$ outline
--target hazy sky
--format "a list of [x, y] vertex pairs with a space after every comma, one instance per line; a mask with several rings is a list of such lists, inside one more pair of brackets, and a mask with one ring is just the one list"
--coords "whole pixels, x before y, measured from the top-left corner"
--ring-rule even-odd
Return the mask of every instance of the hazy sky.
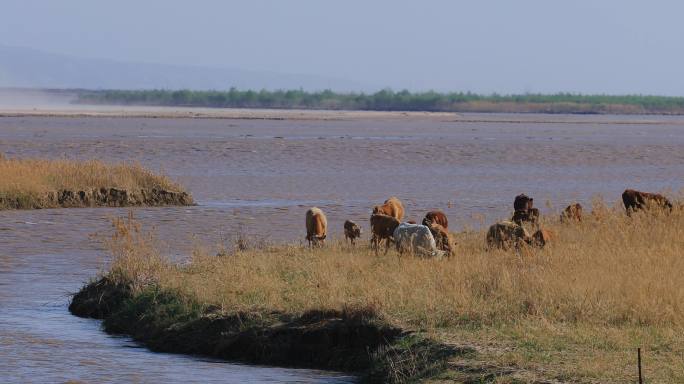
[[381, 87], [511, 93], [531, 92], [634, 93], [684, 95], [684, 1], [585, 0], [561, 1], [546, 0], [454, 1], [295, 1], [125, 0], [111, 1], [81, 0], [3, 0], [0, 16], [0, 44], [29, 47], [51, 52], [80, 56], [135, 61], [263, 70], [339, 77], [360, 82], [372, 89]]

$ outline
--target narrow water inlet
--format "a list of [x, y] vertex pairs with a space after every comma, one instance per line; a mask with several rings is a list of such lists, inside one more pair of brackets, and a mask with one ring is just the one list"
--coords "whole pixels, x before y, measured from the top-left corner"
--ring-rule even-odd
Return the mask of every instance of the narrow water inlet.
[[31, 255], [24, 252], [10, 257], [5, 251], [7, 242], [3, 240], [3, 248], [0, 252], [0, 279], [4, 288], [0, 291], [0, 370], [3, 382], [9, 383], [82, 381], [87, 382], [214, 382], [219, 383], [248, 380], [253, 382], [348, 383], [357, 381], [353, 376], [310, 370], [287, 369], [233, 364], [217, 359], [151, 352], [127, 337], [109, 336], [101, 330], [101, 321], [75, 317], [66, 310], [71, 296], [89, 277], [96, 275], [101, 258], [95, 254], [73, 251], [67, 254], [53, 253]]

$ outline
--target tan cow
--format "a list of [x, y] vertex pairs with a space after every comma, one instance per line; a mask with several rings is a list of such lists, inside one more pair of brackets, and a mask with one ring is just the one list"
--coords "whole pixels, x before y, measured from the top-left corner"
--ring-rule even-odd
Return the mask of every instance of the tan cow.
[[306, 226], [307, 234], [306, 239], [311, 247], [312, 246], [323, 245], [327, 234], [327, 219], [322, 210], [316, 207], [312, 207], [306, 211]]
[[391, 197], [385, 201], [383, 205], [379, 205], [374, 207], [372, 213], [375, 214], [382, 214], [394, 217], [395, 218], [400, 221], [404, 218], [404, 209], [403, 205], [399, 199], [395, 197]]

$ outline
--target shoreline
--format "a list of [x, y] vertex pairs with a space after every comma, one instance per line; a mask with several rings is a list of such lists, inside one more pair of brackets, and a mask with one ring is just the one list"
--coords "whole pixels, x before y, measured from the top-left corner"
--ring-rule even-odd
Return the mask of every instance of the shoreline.
[[60, 106], [0, 108], [0, 118], [32, 117], [47, 118], [118, 118], [185, 119], [302, 121], [371, 121], [375, 120], [416, 121], [428, 120], [449, 123], [490, 123], [535, 124], [553, 123], [562, 124], [669, 124], [684, 125], [684, 115], [670, 114], [589, 114], [567, 113], [511, 112], [432, 112], [398, 111], [344, 110], [233, 108], [182, 107], [150, 106], [84, 105], [65, 105]]
[[96, 160], [81, 160], [26, 158], [6, 158], [0, 154], [0, 177], [4, 182], [0, 189], [0, 210], [11, 209], [31, 209], [54, 208], [150, 206], [164, 206], [173, 205], [178, 206], [195, 205], [192, 196], [179, 184], [162, 174], [153, 172], [137, 163], [107, 163]]
[[222, 313], [218, 308], [203, 305], [176, 292], [150, 286], [135, 294], [128, 285], [116, 282], [106, 275], [87, 284], [73, 296], [68, 309], [71, 314], [79, 317], [103, 320], [103, 330], [109, 334], [129, 336], [154, 352], [160, 352], [207, 356], [224, 360], [259, 365], [270, 365], [289, 368], [307, 368], [337, 371], [355, 374], [364, 382], [376, 383], [413, 381], [434, 377], [446, 371], [448, 358], [474, 352], [470, 350], [461, 350], [438, 343], [416, 333], [392, 326], [377, 318], [371, 309], [345, 310], [312, 310], [297, 316], [276, 311]]
[[196, 205], [191, 195], [186, 192], [178, 192], [155, 188], [149, 189], [132, 190], [113, 188], [95, 188], [84, 190], [64, 190], [50, 191], [39, 197], [28, 197], [24, 195], [10, 196], [0, 196], [0, 210], [20, 210], [66, 208], [119, 207], [152, 207], [175, 206], [191, 206]]
[[270, 109], [226, 108], [182, 107], [96, 105], [92, 106], [76, 105], [66, 105], [61, 107], [33, 108], [18, 108], [0, 109], [0, 117], [54, 117], [77, 118], [163, 118], [212, 119], [257, 120], [338, 120], [395, 119], [453, 118], [459, 115], [455, 113], [429, 112], [361, 111], [333, 110]]

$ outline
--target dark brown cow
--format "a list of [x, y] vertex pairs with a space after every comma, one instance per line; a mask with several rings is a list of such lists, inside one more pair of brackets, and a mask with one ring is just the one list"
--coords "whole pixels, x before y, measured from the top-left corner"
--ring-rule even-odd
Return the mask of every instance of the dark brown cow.
[[453, 239], [446, 228], [439, 224], [435, 223], [431, 223], [428, 227], [433, 236], [435, 240], [437, 249], [445, 251], [447, 256], [451, 256], [453, 254], [453, 250], [452, 246], [454, 243]]
[[581, 203], [575, 203], [567, 206], [563, 212], [560, 218], [561, 222], [571, 222], [573, 221], [578, 222], [582, 222], [582, 215], [583, 209]]
[[511, 220], [518, 225], [522, 225], [523, 222], [530, 222], [534, 224], [538, 221], [539, 215], [539, 210], [533, 207], [533, 199], [524, 194], [520, 194], [515, 197], [514, 202], [514, 214]]
[[538, 220], [540, 215], [538, 208], [531, 208], [527, 210], [516, 210], [511, 220], [518, 225], [522, 225], [523, 222], [529, 222], [535, 224]]
[[395, 197], [391, 197], [385, 201], [383, 205], [379, 205], [374, 207], [372, 213], [375, 214], [382, 214], [394, 217], [395, 218], [400, 221], [404, 218], [404, 209], [403, 205], [399, 199]]
[[514, 210], [517, 211], [527, 211], [532, 208], [533, 208], [533, 198], [531, 198], [524, 194], [520, 194], [515, 197], [514, 202]]
[[438, 210], [434, 210], [427, 213], [424, 218], [422, 222], [423, 225], [430, 227], [431, 224], [438, 224], [448, 230], [448, 219], [444, 212]]
[[350, 241], [353, 246], [355, 244], [355, 240], [361, 236], [362, 231], [359, 225], [352, 221], [346, 220], [344, 224], [344, 231], [345, 239]]
[[638, 191], [630, 189], [626, 189], [622, 195], [622, 200], [628, 215], [633, 211], [645, 209], [653, 207], [658, 207], [662, 209], [666, 209], [672, 211], [673, 207], [672, 203], [667, 198], [662, 195], [658, 194]]
[[400, 222], [394, 217], [382, 214], [373, 214], [370, 219], [371, 233], [372, 233], [371, 242], [371, 247], [374, 248], [377, 255], [380, 244], [384, 239], [386, 242], [386, 247], [385, 254], [388, 250], [393, 237], [394, 230], [399, 226]]

